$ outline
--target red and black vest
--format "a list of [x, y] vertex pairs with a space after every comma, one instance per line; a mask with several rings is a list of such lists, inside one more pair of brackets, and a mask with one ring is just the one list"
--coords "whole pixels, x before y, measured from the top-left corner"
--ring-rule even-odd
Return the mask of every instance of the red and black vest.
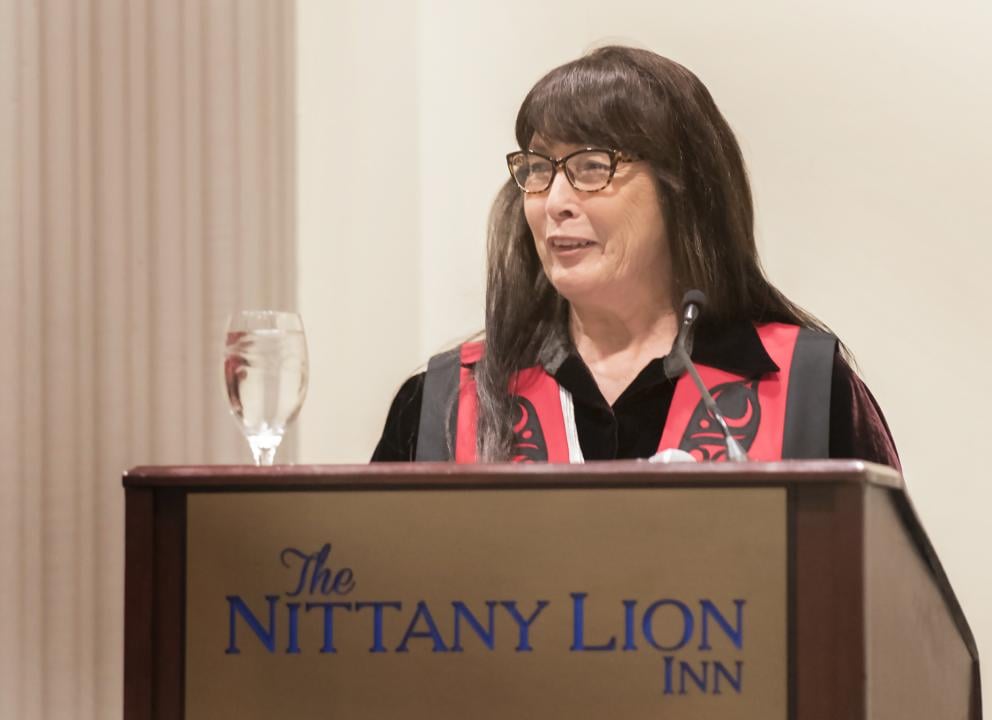
[[[721, 410], [732, 433], [753, 461], [771, 461], [787, 458], [827, 458], [829, 453], [829, 399], [836, 339], [831, 335], [788, 324], [774, 323], [755, 326], [760, 339], [779, 370], [760, 377], [745, 377], [697, 363], [697, 370]], [[477, 393], [472, 366], [482, 358], [483, 343], [469, 343], [430, 359], [425, 379], [416, 460], [445, 461], [474, 462], [476, 458]], [[522, 370], [511, 384], [516, 402], [515, 432], [518, 461], [569, 462], [565, 420], [559, 384], [542, 366]], [[658, 449], [677, 448], [690, 453], [698, 460], [724, 460], [727, 449], [721, 430], [705, 408], [699, 392], [686, 372], [679, 377]]]

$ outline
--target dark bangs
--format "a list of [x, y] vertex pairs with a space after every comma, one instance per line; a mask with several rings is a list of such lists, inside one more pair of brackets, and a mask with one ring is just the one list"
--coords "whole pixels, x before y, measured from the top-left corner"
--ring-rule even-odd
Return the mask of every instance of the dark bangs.
[[517, 116], [516, 136], [520, 149], [527, 149], [536, 133], [549, 142], [602, 146], [634, 153], [663, 167], [671, 168], [664, 149], [673, 147], [671, 142], [662, 142], [673, 135], [670, 130], [671, 115], [664, 100], [667, 93], [659, 93], [654, 79], [630, 60], [629, 48], [624, 55], [612, 52], [613, 48], [602, 48], [588, 55], [553, 70], [539, 80], [526, 97]]

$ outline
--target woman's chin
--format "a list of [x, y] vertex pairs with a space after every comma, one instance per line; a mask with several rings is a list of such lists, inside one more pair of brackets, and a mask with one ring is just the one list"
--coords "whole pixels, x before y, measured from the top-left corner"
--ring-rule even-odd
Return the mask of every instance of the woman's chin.
[[593, 299], [605, 289], [602, 280], [588, 273], [582, 273], [575, 270], [554, 272], [551, 276], [552, 284], [561, 296], [572, 303]]

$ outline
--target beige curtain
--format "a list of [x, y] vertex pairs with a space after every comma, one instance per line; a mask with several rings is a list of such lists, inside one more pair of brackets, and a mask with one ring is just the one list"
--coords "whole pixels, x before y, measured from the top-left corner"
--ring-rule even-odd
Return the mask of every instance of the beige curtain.
[[240, 306], [293, 307], [295, 303], [294, 176], [294, 4], [283, 0], [0, 0], [0, 477], [0, 718], [115, 718], [122, 712], [123, 470], [135, 464], [245, 462], [250, 456], [227, 413], [220, 382], [220, 343], [226, 314]]

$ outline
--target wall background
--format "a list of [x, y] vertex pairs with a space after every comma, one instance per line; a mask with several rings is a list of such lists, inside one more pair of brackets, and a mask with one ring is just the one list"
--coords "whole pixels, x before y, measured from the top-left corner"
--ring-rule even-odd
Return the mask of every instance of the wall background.
[[[391, 398], [400, 383], [434, 352], [482, 327], [484, 230], [489, 204], [505, 175], [502, 155], [514, 147], [512, 128], [517, 107], [530, 86], [547, 70], [607, 41], [641, 45], [676, 59], [700, 75], [738, 135], [753, 179], [760, 247], [769, 275], [787, 294], [822, 317], [852, 348], [893, 429], [913, 497], [985, 653], [992, 647], [992, 574], [987, 557], [992, 535], [985, 513], [992, 496], [984, 457], [989, 427], [982, 379], [992, 353], [987, 320], [992, 233], [989, 205], [992, 128], [992, 5], [982, 0], [952, 0], [942, 5], [891, 0], [799, 3], [781, 1], [676, 3], [659, 0], [468, 3], [299, 0], [298, 9], [298, 167], [300, 306], [308, 326], [312, 367], [311, 391], [298, 428], [302, 462], [365, 461], [373, 449]], [[992, 688], [992, 665], [984, 655], [984, 687]]]

